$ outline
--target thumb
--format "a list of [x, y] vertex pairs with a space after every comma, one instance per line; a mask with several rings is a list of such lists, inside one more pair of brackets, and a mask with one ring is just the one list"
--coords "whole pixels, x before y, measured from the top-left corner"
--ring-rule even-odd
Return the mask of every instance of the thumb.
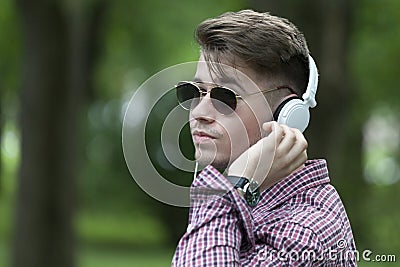
[[267, 136], [273, 132], [276, 128], [277, 126], [277, 122], [273, 121], [271, 121], [263, 123], [262, 127], [266, 134], [266, 136]]

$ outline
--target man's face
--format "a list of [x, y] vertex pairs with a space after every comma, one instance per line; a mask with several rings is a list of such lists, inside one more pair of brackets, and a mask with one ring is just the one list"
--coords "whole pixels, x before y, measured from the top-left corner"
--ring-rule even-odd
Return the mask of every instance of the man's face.
[[[206, 82], [200, 86], [208, 91], [217, 84], [231, 89], [244, 98], [238, 98], [237, 106], [234, 113], [228, 115], [224, 115], [218, 112], [214, 107], [211, 101], [209, 93], [201, 99], [198, 105], [193, 107], [190, 111], [190, 125], [193, 141], [195, 148], [195, 157], [198, 162], [203, 165], [211, 164], [218, 168], [225, 168], [241, 154], [264, 136], [263, 131], [261, 127], [263, 123], [272, 120], [272, 115], [269, 106], [262, 93], [255, 93], [260, 91], [258, 84], [262, 85], [257, 79], [257, 75], [253, 70], [241, 67], [232, 68], [228, 61], [223, 61], [224, 65], [221, 65], [224, 71], [225, 76], [215, 72], [204, 60], [201, 54], [197, 67], [195, 78], [196, 81]], [[250, 96], [246, 95], [254, 94]]]

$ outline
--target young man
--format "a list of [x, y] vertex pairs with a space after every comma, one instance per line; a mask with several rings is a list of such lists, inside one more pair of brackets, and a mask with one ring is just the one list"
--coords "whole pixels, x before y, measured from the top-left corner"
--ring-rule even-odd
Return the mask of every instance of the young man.
[[206, 166], [194, 180], [191, 189], [192, 204], [187, 231], [179, 242], [172, 262], [174, 266], [356, 266], [354, 240], [346, 213], [338, 194], [330, 183], [325, 160], [306, 160], [306, 142], [300, 131], [272, 121], [274, 116], [277, 121], [304, 130], [308, 123], [308, 107], [316, 106], [314, 99], [317, 83], [317, 73], [315, 64], [310, 56], [304, 37], [291, 22], [285, 19], [249, 10], [225, 13], [214, 19], [208, 19], [199, 25], [196, 32], [196, 38], [201, 47], [201, 53], [194, 81], [179, 83], [176, 88], [179, 103], [190, 110], [190, 125], [196, 152], [195, 158], [201, 166]]

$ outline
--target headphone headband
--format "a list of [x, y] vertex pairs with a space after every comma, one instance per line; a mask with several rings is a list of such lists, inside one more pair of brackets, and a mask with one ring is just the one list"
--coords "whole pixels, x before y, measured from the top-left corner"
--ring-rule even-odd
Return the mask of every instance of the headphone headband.
[[309, 107], [314, 108], [317, 104], [315, 99], [316, 91], [317, 93], [318, 81], [318, 70], [315, 62], [309, 53], [309, 79], [306, 91], [303, 95], [302, 98], [304, 100], [304, 104], [308, 105]]
[[315, 63], [310, 54], [309, 56], [309, 79], [308, 84], [306, 90], [301, 99], [297, 97], [288, 98], [280, 104], [274, 113], [274, 119], [279, 123], [287, 125], [290, 127], [296, 128], [303, 132], [307, 127], [309, 123], [310, 117], [309, 107], [314, 108], [317, 104], [315, 99], [318, 83], [318, 71]]

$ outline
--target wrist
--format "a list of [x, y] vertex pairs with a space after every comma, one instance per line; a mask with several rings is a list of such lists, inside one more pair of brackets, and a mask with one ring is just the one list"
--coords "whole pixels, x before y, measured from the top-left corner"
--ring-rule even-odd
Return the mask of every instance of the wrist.
[[251, 180], [251, 174], [243, 168], [237, 169], [233, 168], [235, 167], [230, 167], [227, 172], [228, 177], [229, 176], [236, 177], [241, 177], [245, 178], [249, 180]]
[[225, 178], [231, 183], [241, 196], [245, 199], [249, 206], [253, 207], [257, 205], [260, 199], [260, 189], [258, 184], [256, 181], [247, 179], [246, 177], [234, 176], [229, 175]]

